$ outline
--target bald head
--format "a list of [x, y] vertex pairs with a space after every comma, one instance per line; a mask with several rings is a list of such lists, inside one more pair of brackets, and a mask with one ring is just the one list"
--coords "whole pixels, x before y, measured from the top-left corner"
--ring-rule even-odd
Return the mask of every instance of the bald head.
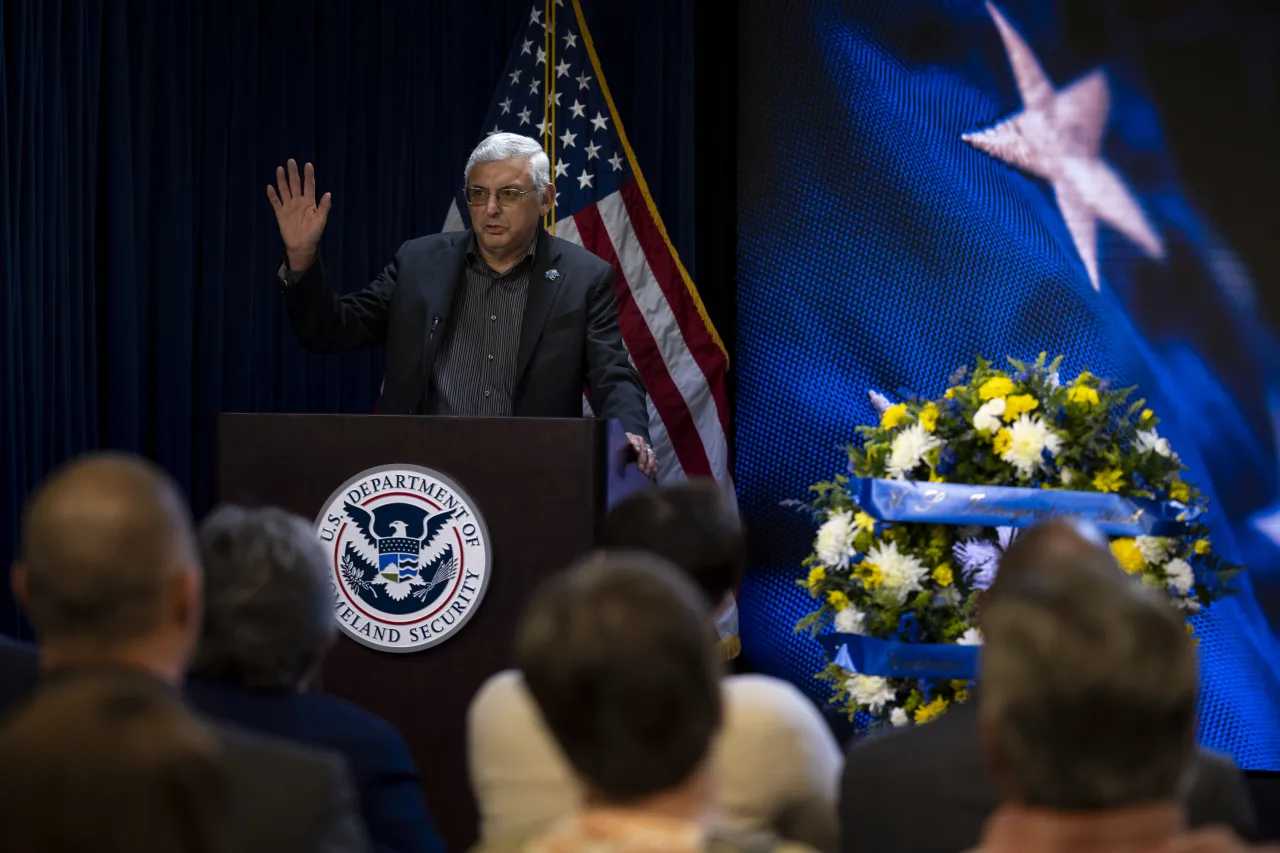
[[178, 606], [173, 599], [199, 574], [190, 513], [172, 480], [153, 464], [136, 457], [113, 454], [94, 454], [70, 463], [51, 476], [31, 499], [24, 514], [21, 555], [14, 582], [43, 644], [65, 640], [123, 643], [140, 640], [162, 630], [177, 610], [189, 609], [190, 603]]

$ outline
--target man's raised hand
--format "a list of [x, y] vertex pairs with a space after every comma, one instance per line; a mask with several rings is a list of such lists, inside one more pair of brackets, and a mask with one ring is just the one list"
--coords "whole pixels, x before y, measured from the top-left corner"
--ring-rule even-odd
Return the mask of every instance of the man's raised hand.
[[267, 194], [272, 205], [285, 246], [289, 268], [299, 272], [310, 268], [314, 261], [331, 206], [331, 193], [326, 193], [316, 204], [314, 171], [311, 163], [304, 164], [304, 176], [300, 179], [296, 161], [290, 158], [287, 162], [287, 175], [285, 167], [276, 167], [276, 187], [268, 185]]

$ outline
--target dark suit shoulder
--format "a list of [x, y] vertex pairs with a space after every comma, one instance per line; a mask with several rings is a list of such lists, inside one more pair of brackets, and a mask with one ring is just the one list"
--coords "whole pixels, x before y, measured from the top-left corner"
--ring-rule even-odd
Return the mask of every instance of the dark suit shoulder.
[[552, 248], [559, 253], [559, 259], [556, 263], [567, 267], [571, 266], [585, 273], [594, 277], [602, 275], [610, 268], [610, 264], [581, 246], [551, 235], [543, 235], [552, 241]]
[[384, 755], [390, 752], [408, 754], [408, 747], [402, 734], [391, 724], [381, 717], [342, 698], [320, 693], [306, 693], [296, 696], [298, 706], [307, 715], [343, 733], [344, 739], [357, 741], [362, 750], [375, 750]]
[[233, 724], [217, 723], [216, 728], [228, 759], [242, 768], [262, 768], [278, 777], [288, 776], [309, 777], [321, 784], [341, 777], [347, 770], [341, 754], [324, 749], [300, 745], [278, 738], [257, 733]]

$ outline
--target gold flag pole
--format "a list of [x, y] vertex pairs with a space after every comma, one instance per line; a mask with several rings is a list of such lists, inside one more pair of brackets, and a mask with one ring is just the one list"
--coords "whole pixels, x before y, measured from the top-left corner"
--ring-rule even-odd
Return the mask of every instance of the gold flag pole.
[[[555, 104], [554, 91], [556, 84], [556, 75], [554, 70], [556, 41], [555, 34], [555, 18], [556, 0], [547, 0], [546, 4], [545, 47], [546, 59], [543, 77], [547, 82], [544, 88], [544, 122], [546, 122], [546, 132], [549, 138], [544, 140], [544, 147], [548, 153], [551, 170], [551, 181], [554, 188], [556, 163], [555, 142]], [[555, 234], [556, 210], [554, 203], [548, 213], [550, 233]]]

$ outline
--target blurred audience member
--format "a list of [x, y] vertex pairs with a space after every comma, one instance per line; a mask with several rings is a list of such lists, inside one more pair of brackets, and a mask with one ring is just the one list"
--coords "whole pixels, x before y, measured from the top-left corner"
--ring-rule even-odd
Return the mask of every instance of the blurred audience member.
[[29, 695], [35, 688], [38, 680], [39, 668], [38, 654], [35, 646], [5, 637], [0, 636], [0, 721], [6, 712], [5, 697], [20, 697]]
[[161, 684], [96, 675], [57, 680], [14, 714], [0, 734], [0, 810], [0, 853], [233, 853], [226, 843], [228, 780], [217, 735], [183, 706], [176, 693]]
[[[834, 850], [838, 835], [834, 802], [842, 757], [831, 731], [812, 702], [787, 682], [765, 676], [742, 675], [723, 679], [724, 721], [715, 751], [719, 819], [726, 828], [771, 833], [827, 851]], [[474, 698], [468, 720], [468, 751], [471, 780], [481, 813], [481, 837], [486, 840], [529, 835], [573, 810], [583, 796], [568, 763], [544, 725], [519, 673], [508, 670], [489, 679]], [[603, 548], [644, 550], [669, 560], [698, 586], [717, 611], [724, 606], [741, 577], [745, 562], [744, 536], [735, 511], [713, 481], [698, 481], [676, 486], [646, 489], [617, 504], [607, 517], [601, 538]], [[717, 647], [712, 617], [704, 631], [708, 646]]]
[[984, 610], [983, 691], [978, 718], [986, 764], [1003, 801], [984, 828], [980, 853], [1084, 853], [1101, 850], [1174, 850], [1186, 840], [1183, 798], [1195, 750], [1195, 714], [1198, 686], [1196, 652], [1181, 619], [1168, 602], [1122, 578], [1094, 555], [1046, 561], [1041, 571], [1010, 578]]
[[[189, 513], [174, 484], [156, 467], [135, 457], [102, 454], [88, 456], [54, 473], [35, 495], [24, 513], [20, 559], [13, 569], [13, 588], [38, 635], [42, 677], [34, 692], [37, 698], [51, 685], [84, 677], [108, 677], [140, 691], [178, 690], [195, 649], [203, 610], [202, 575]], [[342, 758], [219, 726], [218, 740], [225, 757], [229, 782], [228, 843], [234, 851], [343, 851], [368, 849]], [[31, 700], [29, 694], [0, 695], [0, 708]]]
[[363, 815], [375, 849], [387, 853], [444, 850], [423, 804], [418, 773], [403, 737], [386, 721], [340, 698], [302, 691], [317, 672], [336, 632], [325, 552], [306, 521], [282, 510], [224, 507], [207, 517], [199, 532], [199, 548], [205, 576], [205, 617], [187, 694], [194, 706], [215, 719], [342, 753], [352, 769]]
[[510, 838], [485, 844], [484, 850], [542, 853], [636, 853], [640, 851], [784, 850], [767, 838], [716, 829], [716, 772], [710, 749], [722, 719], [721, 661], [717, 648], [708, 641], [711, 612], [706, 599], [686, 576], [663, 559], [637, 551], [600, 552], [583, 559], [538, 590], [517, 630], [516, 661], [545, 722], [586, 791], [582, 805], [530, 839]]
[[[982, 686], [967, 703], [951, 707], [941, 718], [928, 724], [903, 728], [854, 743], [847, 754], [841, 789], [840, 813], [844, 853], [955, 853], [975, 846], [983, 826], [998, 804], [998, 794], [985, 768], [979, 736], [978, 710]], [[1090, 527], [1054, 521], [1021, 531], [1005, 552], [991, 587], [982, 596], [978, 621], [985, 632], [985, 612], [999, 600], [1006, 585], [1020, 577], [1045, 575], [1067, 558], [1090, 562], [1101, 572], [1123, 576], [1108, 550], [1106, 538]], [[1186, 793], [1190, 825], [1223, 824], [1250, 838], [1255, 822], [1242, 776], [1229, 759], [1204, 750], [1195, 755]], [[925, 813], [929, 820], [915, 819]]]

